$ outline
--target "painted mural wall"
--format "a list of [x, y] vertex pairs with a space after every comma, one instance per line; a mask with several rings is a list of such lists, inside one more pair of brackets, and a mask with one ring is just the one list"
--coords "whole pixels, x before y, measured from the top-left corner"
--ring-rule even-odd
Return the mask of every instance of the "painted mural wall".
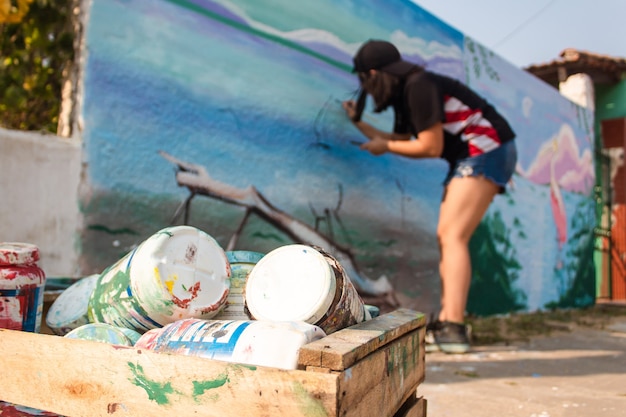
[[[81, 240], [81, 265], [86, 274], [100, 272], [150, 235], [171, 224], [189, 223], [211, 234], [226, 249], [265, 252], [294, 241], [322, 245], [342, 262], [362, 294], [382, 295], [396, 303], [425, 312], [437, 308], [439, 300], [438, 252], [435, 231], [446, 166], [442, 160], [416, 160], [390, 155], [375, 157], [354, 146], [364, 139], [344, 115], [340, 102], [354, 96], [358, 82], [351, 70], [351, 58], [362, 42], [374, 37], [395, 42], [405, 58], [461, 80], [485, 95], [509, 120], [518, 136], [519, 165], [509, 192], [497, 198], [473, 238], [471, 248], [475, 268], [468, 310], [479, 315], [559, 306], [583, 306], [594, 302], [593, 235], [593, 114], [561, 97], [557, 91], [511, 64], [407, 0], [92, 0], [89, 4], [82, 75], [83, 102], [81, 109], [87, 173], [81, 204], [86, 226]], [[392, 113], [368, 113], [363, 117], [382, 128], [391, 129]]]

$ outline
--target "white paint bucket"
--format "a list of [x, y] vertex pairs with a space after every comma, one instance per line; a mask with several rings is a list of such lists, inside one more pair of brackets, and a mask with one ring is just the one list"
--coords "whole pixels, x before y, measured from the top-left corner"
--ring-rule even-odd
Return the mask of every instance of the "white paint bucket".
[[89, 323], [88, 312], [88, 306], [90, 297], [96, 286], [99, 275], [95, 274], [80, 279], [65, 289], [54, 301], [48, 310], [46, 317], [46, 325], [57, 335], [62, 336], [74, 329]]
[[184, 318], [212, 318], [224, 307], [229, 291], [231, 270], [224, 251], [210, 235], [196, 228], [189, 226], [173, 226], [157, 232], [101, 274], [89, 302], [89, 321], [106, 323], [135, 330], [142, 333], [150, 329], [157, 328]]
[[325, 336], [323, 330], [317, 326], [302, 322], [292, 322], [284, 321], [278, 322], [243, 320], [238, 321], [186, 319], [170, 324], [161, 329], [154, 329], [147, 332], [135, 343], [135, 347], [154, 351], [195, 356], [224, 361], [259, 366], [265, 366], [282, 369], [297, 369], [299, 347]]
[[249, 320], [250, 318], [245, 308], [244, 291], [247, 277], [257, 263], [265, 254], [251, 251], [227, 251], [226, 255], [231, 267], [230, 290], [227, 299], [226, 306], [213, 318], [217, 320]]
[[302, 321], [319, 326], [328, 334], [371, 318], [365, 307], [362, 299], [339, 263], [321, 248], [296, 244], [284, 246], [271, 251], [258, 262], [248, 276], [245, 291], [245, 302], [252, 318], [258, 320], [268, 320], [272, 321], [287, 320]]

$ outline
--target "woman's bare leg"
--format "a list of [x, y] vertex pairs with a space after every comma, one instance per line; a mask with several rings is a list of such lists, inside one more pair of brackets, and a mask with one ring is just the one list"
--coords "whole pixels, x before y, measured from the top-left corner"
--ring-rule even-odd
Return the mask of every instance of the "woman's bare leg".
[[477, 227], [499, 189], [497, 185], [483, 177], [465, 177], [461, 178], [453, 178], [444, 191], [444, 196], [441, 202], [437, 234], [440, 247], [440, 274], [442, 287], [440, 320], [462, 323], [464, 318], [471, 278], [471, 262], [469, 252], [469, 240]]

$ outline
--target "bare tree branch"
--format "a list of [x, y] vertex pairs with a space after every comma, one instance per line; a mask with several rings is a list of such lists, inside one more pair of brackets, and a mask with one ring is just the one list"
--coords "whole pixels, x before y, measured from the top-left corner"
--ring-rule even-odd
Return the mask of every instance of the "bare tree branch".
[[[286, 234], [297, 243], [318, 246], [329, 252], [343, 267], [349, 278], [360, 291], [372, 295], [388, 295], [394, 291], [387, 278], [383, 276], [376, 280], [371, 279], [361, 274], [349, 248], [341, 246], [326, 236], [320, 233], [310, 226], [282, 211], [273, 205], [253, 186], [242, 189], [222, 183], [211, 178], [204, 167], [183, 161], [174, 157], [163, 151], [159, 151], [160, 155], [167, 160], [177, 166], [176, 179], [178, 185], [188, 188], [192, 194], [198, 194], [223, 201], [230, 204], [246, 207], [246, 218], [253, 212]], [[242, 231], [240, 226], [237, 233]]]

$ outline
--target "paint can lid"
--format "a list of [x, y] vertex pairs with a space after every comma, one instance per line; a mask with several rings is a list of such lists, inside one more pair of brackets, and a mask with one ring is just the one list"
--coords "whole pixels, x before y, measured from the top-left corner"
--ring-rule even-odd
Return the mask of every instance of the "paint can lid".
[[280, 247], [268, 253], [257, 263], [248, 276], [245, 289], [245, 300], [247, 308], [254, 319], [259, 320], [292, 321], [304, 321], [311, 324], [316, 324], [327, 312], [331, 306], [335, 296], [336, 284], [334, 273], [326, 259], [321, 253], [314, 248], [306, 245], [293, 244]]
[[67, 288], [54, 300], [49, 309], [46, 316], [46, 323], [51, 330], [56, 334], [62, 336], [66, 334], [70, 331], [85, 324], [89, 323], [88, 314], [88, 307], [90, 297], [97, 284], [99, 274], [95, 274], [80, 279]]
[[28, 265], [35, 264], [39, 259], [39, 250], [37, 246], [29, 243], [11, 242], [0, 242], [0, 266], [15, 265]]
[[133, 332], [138, 334], [132, 336], [132, 339], [137, 340], [141, 337], [141, 335], [129, 329], [125, 329], [104, 323], [91, 323], [78, 327], [71, 331], [64, 336], [65, 338], [74, 339], [87, 340], [116, 345], [129, 346], [133, 346], [133, 341], [129, 338], [128, 333]]

